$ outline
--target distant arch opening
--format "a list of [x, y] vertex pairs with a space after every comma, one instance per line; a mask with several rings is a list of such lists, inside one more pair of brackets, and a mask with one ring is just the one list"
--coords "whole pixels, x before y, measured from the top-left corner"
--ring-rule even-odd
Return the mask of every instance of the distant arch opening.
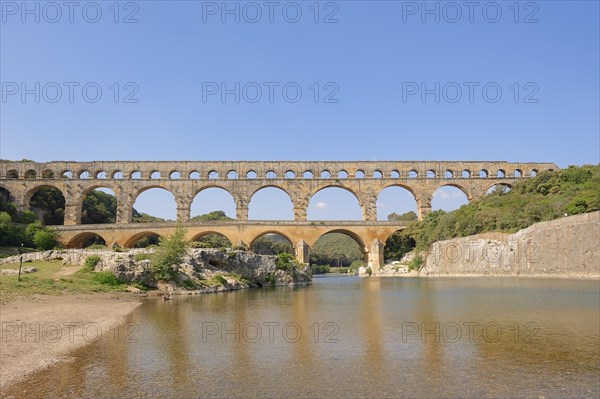
[[67, 245], [70, 248], [85, 248], [96, 247], [99, 249], [103, 247], [107, 247], [106, 241], [99, 235], [95, 233], [91, 232], [84, 232], [72, 238]]
[[177, 207], [174, 195], [166, 189], [161, 187], [149, 187], [139, 192], [133, 205], [132, 214], [133, 223], [148, 223], [170, 221], [176, 220], [176, 209]]
[[200, 179], [200, 173], [197, 171], [193, 171], [188, 175], [189, 179]]
[[340, 172], [339, 170], [337, 177], [340, 179], [344, 179], [348, 178], [348, 174], [347, 171], [343, 170], [341, 170]]
[[149, 231], [143, 231], [145, 232], [138, 233], [131, 237], [125, 242], [124, 247], [127, 248], [145, 248], [158, 245], [161, 236], [155, 232]]
[[486, 195], [493, 194], [505, 194], [511, 191], [511, 186], [508, 184], [495, 184], [497, 185], [493, 185], [486, 191]]
[[293, 204], [290, 197], [286, 191], [278, 187], [264, 187], [255, 192], [251, 198], [248, 207], [249, 220], [293, 220]]
[[449, 185], [445, 185], [440, 187], [434, 192], [433, 197], [431, 202], [432, 210], [437, 210], [441, 209], [447, 212], [455, 210], [466, 204], [469, 202], [466, 194], [460, 189], [454, 186]]
[[98, 171], [96, 174], [96, 178], [99, 179], [106, 179], [106, 172], [104, 171]]
[[140, 171], [134, 171], [130, 174], [130, 178], [133, 179], [141, 179], [142, 175]]
[[82, 179], [89, 179], [90, 177], [90, 172], [86, 170], [79, 172], [79, 178]]
[[271, 170], [270, 170], [265, 174], [265, 178], [268, 179], [273, 179], [277, 178], [277, 175], [275, 171]]
[[517, 168], [514, 172], [514, 177], [522, 177], [522, 170], [518, 169]]
[[499, 169], [497, 172], [496, 177], [499, 178], [505, 178], [506, 176], [506, 174], [504, 170], [503, 169]]
[[112, 178], [115, 179], [123, 179], [123, 177], [124, 175], [122, 171], [117, 171], [113, 172]]
[[470, 178], [471, 176], [471, 172], [468, 170], [463, 170], [461, 174], [461, 177], [464, 178]]
[[281, 233], [273, 232], [267, 232], [255, 238], [250, 246], [252, 252], [262, 255], [276, 255], [280, 253], [288, 253], [293, 255], [294, 253], [293, 245], [290, 239]]
[[287, 179], [293, 179], [297, 176], [296, 175], [293, 171], [289, 170], [286, 173], [285, 171], [284, 177]]
[[446, 170], [444, 173], [444, 177], [447, 178], [454, 178], [454, 172], [451, 170]]
[[55, 187], [51, 186], [40, 186], [30, 193], [29, 207], [36, 215], [38, 219], [47, 225], [64, 225], [65, 200], [63, 193]]
[[225, 189], [216, 187], [204, 188], [196, 194], [191, 205], [190, 211], [191, 221], [206, 221], [233, 220], [236, 216], [236, 205], [233, 196]]
[[321, 172], [320, 177], [322, 179], [330, 179], [331, 177], [331, 173], [327, 170], [325, 170]]
[[530, 172], [530, 177], [534, 177], [537, 176], [538, 172], [538, 170], [536, 169], [532, 169]]
[[428, 170], [426, 173], [426, 177], [429, 178], [436, 178], [436, 172], [433, 170]]
[[340, 187], [326, 187], [316, 192], [310, 199], [307, 211], [307, 220], [362, 220], [362, 210], [359, 202], [356, 196], [348, 190]]
[[5, 202], [3, 203], [12, 202], [11, 199], [12, 199], [10, 193], [6, 188], [2, 187], [0, 187], [0, 202]]
[[418, 172], [415, 170], [410, 170], [408, 173], [408, 178], [413, 179], [419, 178], [418, 177]]
[[360, 238], [349, 232], [341, 230], [326, 233], [319, 237], [312, 247], [310, 253], [310, 260], [311, 268], [314, 274], [321, 274], [333, 272], [338, 272], [345, 273], [351, 270], [356, 270], [360, 267], [366, 265], [367, 259], [364, 249], [364, 244]]
[[379, 170], [375, 170], [373, 173], [373, 178], [379, 179], [383, 178], [383, 173]]
[[257, 172], [256, 172], [252, 170], [250, 171], [248, 171], [246, 175], [246, 178], [251, 179], [256, 179], [257, 177]]
[[71, 171], [67, 170], [62, 172], [62, 178], [66, 178], [69, 179], [73, 178], [73, 175]]
[[208, 178], [211, 179], [219, 179], [219, 174], [218, 172], [213, 170], [208, 173]]
[[181, 177], [181, 173], [178, 171], [173, 171], [169, 174], [169, 178], [172, 179], [180, 179]]
[[395, 179], [400, 178], [400, 172], [398, 170], [394, 170], [390, 173], [390, 177]]
[[366, 178], [365, 177], [365, 172], [362, 170], [357, 170], [355, 173], [355, 178], [360, 179]]
[[482, 169], [481, 171], [480, 169], [479, 176], [481, 178], [488, 178], [489, 174], [487, 170], [486, 169]]
[[18, 179], [19, 177], [19, 175], [17, 171], [13, 169], [12, 170], [8, 170], [6, 176], [9, 179]]
[[380, 192], [377, 199], [377, 220], [396, 221], [411, 221], [417, 219], [417, 203], [415, 197], [407, 188], [399, 186], [390, 186]]
[[231, 248], [232, 244], [230, 240], [224, 235], [220, 233], [214, 232], [204, 232], [193, 236], [191, 246], [197, 248]]
[[84, 198], [81, 207], [81, 224], [98, 224], [115, 223], [116, 221], [117, 207], [117, 200], [115, 194], [111, 189], [104, 187], [97, 187], [84, 194]]
[[[384, 258], [386, 263], [390, 263], [396, 261], [400, 261], [404, 256], [415, 248], [416, 244], [415, 240], [407, 234], [404, 234], [402, 230], [398, 230], [389, 236], [385, 243], [384, 252]], [[404, 270], [408, 272], [408, 267], [403, 267], [399, 265], [398, 267], [398, 271]]]
[[35, 179], [37, 176], [37, 172], [34, 170], [30, 169], [25, 172], [24, 177], [28, 179]]
[[314, 176], [312, 172], [310, 171], [305, 171], [303, 174], [303, 178], [308, 179], [313, 179]]
[[54, 171], [47, 169], [42, 172], [42, 178], [54, 178], [55, 176]]
[[230, 170], [227, 174], [227, 178], [230, 179], [238, 179], [238, 173], [235, 171], [234, 170]]
[[151, 171], [150, 178], [153, 179], [160, 179], [161, 177], [161, 173], [158, 171], [153, 171], [152, 173]]

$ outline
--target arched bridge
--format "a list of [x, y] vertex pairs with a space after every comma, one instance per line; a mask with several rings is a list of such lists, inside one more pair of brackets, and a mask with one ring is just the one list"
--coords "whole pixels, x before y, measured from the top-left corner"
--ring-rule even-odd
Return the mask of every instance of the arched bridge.
[[[430, 211], [433, 194], [440, 186], [452, 186], [461, 190], [469, 201], [481, 197], [494, 185], [510, 186], [520, 179], [531, 177], [542, 171], [558, 169], [554, 163], [511, 163], [499, 161], [322, 161], [275, 161], [271, 162], [251, 161], [119, 161], [79, 162], [61, 161], [42, 163], [27, 161], [0, 161], [0, 186], [21, 209], [29, 209], [30, 200], [37, 190], [46, 187], [53, 187], [61, 191], [65, 199], [65, 226], [58, 227], [66, 244], [75, 247], [83, 244], [83, 238], [93, 233], [102, 236], [107, 243], [115, 243], [128, 248], [136, 237], [150, 232], [162, 235], [173, 231], [174, 223], [154, 223], [150, 225], [131, 223], [133, 204], [141, 193], [152, 188], [162, 188], [174, 194], [177, 205], [177, 219], [188, 227], [188, 238], [192, 239], [207, 232], [217, 232], [226, 236], [232, 242], [249, 244], [258, 236], [267, 232], [277, 232], [287, 237], [295, 246], [299, 260], [307, 259], [308, 249], [320, 235], [336, 230], [352, 236], [364, 249], [365, 256], [371, 266], [376, 268], [383, 262], [382, 249], [386, 239], [395, 231], [405, 227], [402, 223], [377, 221], [376, 206], [377, 197], [383, 189], [394, 186], [403, 187], [413, 195], [417, 205], [417, 213], [420, 220]], [[338, 187], [348, 191], [356, 197], [362, 209], [362, 221], [350, 222], [307, 222], [307, 209], [311, 196], [328, 187]], [[236, 221], [205, 223], [190, 222], [190, 209], [194, 196], [206, 188], [221, 188], [231, 193], [236, 205]], [[286, 192], [292, 201], [294, 221], [248, 221], [248, 204], [255, 193], [264, 187], [276, 187]], [[81, 225], [81, 218], [83, 201], [88, 192], [98, 188], [108, 188], [114, 192], [117, 200], [116, 224], [108, 225]]]

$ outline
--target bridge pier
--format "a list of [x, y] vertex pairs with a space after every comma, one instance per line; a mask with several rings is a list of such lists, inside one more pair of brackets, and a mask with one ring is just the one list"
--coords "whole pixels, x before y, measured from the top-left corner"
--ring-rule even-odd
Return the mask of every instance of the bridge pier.
[[301, 240], [294, 246], [295, 252], [295, 256], [298, 261], [305, 264], [310, 262], [309, 258], [310, 254], [310, 248], [308, 244], [303, 240]]
[[384, 251], [385, 243], [381, 242], [379, 239], [375, 239], [371, 244], [369, 250], [367, 254], [368, 260], [368, 266], [370, 266], [373, 274], [376, 274], [384, 264]]

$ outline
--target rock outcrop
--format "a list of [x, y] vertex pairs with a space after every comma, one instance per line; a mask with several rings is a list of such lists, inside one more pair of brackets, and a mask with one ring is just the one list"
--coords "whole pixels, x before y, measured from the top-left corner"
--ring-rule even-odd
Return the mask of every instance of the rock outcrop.
[[487, 233], [433, 243], [419, 276], [534, 276], [596, 278], [600, 278], [600, 211], [586, 214], [571, 216], [535, 224], [514, 234], [494, 233]]
[[[160, 282], [156, 281], [151, 270], [151, 262], [149, 258], [153, 250], [135, 249], [124, 252], [117, 252], [109, 250], [101, 250], [71, 249], [22, 254], [24, 262], [62, 260], [62, 264], [83, 265], [90, 256], [96, 256], [100, 259], [94, 267], [94, 271], [110, 271], [120, 280], [126, 283], [140, 283], [149, 287], [157, 287], [169, 292], [212, 292], [251, 287], [288, 285], [293, 286], [305, 285], [311, 282], [310, 266], [298, 268], [292, 267], [286, 270], [278, 269], [275, 263], [276, 256], [260, 255], [251, 252], [211, 249], [188, 249], [180, 264], [176, 268], [175, 278], [168, 282]], [[19, 255], [0, 260], [0, 264], [5, 263], [19, 263]]]

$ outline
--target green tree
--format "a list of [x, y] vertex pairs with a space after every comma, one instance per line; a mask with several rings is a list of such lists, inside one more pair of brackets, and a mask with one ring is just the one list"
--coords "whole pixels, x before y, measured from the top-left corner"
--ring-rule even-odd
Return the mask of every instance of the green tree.
[[58, 241], [57, 234], [49, 229], [42, 229], [35, 232], [33, 238], [33, 242], [36, 248], [40, 250], [49, 250], [57, 247], [59, 242]]
[[182, 257], [185, 255], [186, 245], [184, 238], [186, 230], [181, 224], [177, 224], [174, 234], [160, 239], [158, 246], [151, 259], [151, 269], [156, 279], [159, 280], [167, 281], [175, 277], [177, 265], [181, 262]]

